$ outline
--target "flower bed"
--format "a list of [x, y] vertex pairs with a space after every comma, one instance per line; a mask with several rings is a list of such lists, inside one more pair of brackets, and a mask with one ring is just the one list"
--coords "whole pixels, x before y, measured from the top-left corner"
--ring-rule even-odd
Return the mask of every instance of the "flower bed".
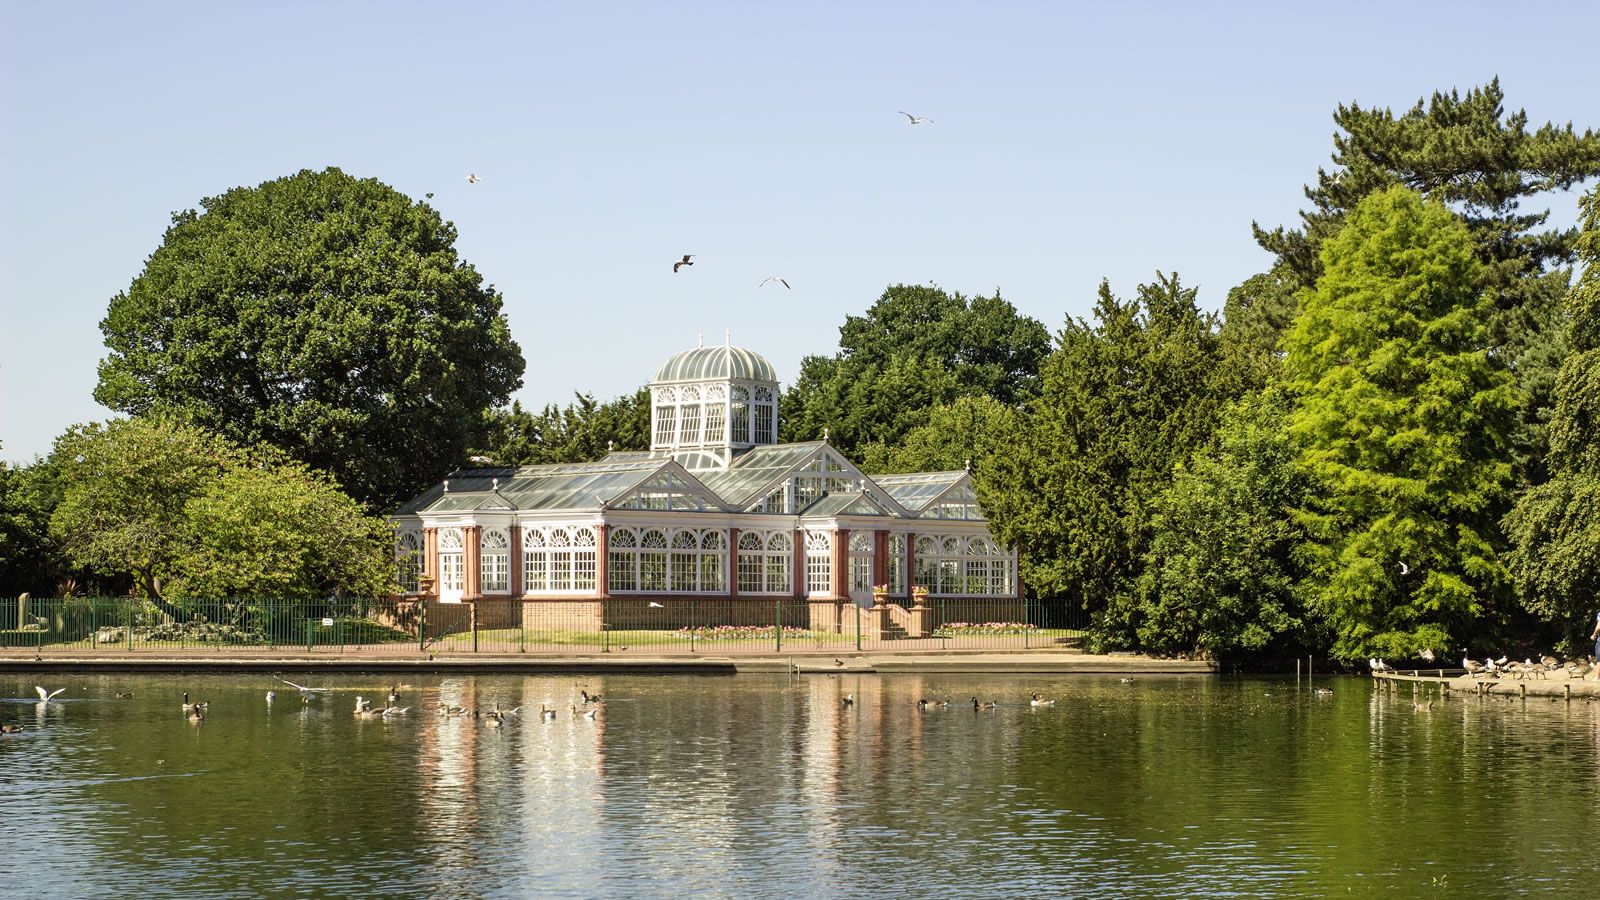
[[[773, 641], [776, 637], [774, 626], [751, 626], [722, 625], [716, 626], [681, 627], [672, 633], [677, 639], [703, 641], [760, 640]], [[811, 634], [807, 629], [786, 626], [782, 629], [784, 637], [794, 639], [810, 638]]]
[[987, 636], [1020, 635], [1039, 632], [1039, 627], [1032, 624], [1009, 622], [968, 623], [964, 622], [949, 622], [935, 629], [934, 636], [940, 637]]

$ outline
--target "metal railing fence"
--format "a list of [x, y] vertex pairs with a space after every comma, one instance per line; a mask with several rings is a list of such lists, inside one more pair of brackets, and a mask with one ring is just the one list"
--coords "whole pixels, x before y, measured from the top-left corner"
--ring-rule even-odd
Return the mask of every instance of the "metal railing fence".
[[206, 650], [242, 656], [289, 652], [412, 655], [419, 653], [548, 654], [628, 653], [649, 655], [1064, 648], [1078, 644], [1088, 616], [1054, 603], [1012, 598], [931, 597], [918, 604], [755, 598], [639, 596], [548, 600], [490, 599], [465, 603], [418, 602], [415, 598], [331, 599], [312, 602], [256, 599], [156, 602], [128, 597], [0, 599], [0, 651], [76, 654]]

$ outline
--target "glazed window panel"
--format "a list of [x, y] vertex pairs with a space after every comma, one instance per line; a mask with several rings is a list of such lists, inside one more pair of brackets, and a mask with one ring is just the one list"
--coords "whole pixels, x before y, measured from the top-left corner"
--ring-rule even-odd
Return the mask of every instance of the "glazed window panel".
[[832, 593], [832, 536], [826, 531], [808, 531], [805, 536], [806, 544], [806, 585], [808, 594], [815, 595]]
[[679, 437], [680, 444], [700, 444], [701, 405], [697, 404], [686, 405], [681, 408], [681, 425]]
[[706, 406], [706, 421], [704, 442], [708, 444], [721, 444], [725, 439], [725, 425], [726, 409], [724, 403], [713, 403]]
[[732, 391], [731, 412], [730, 416], [731, 428], [731, 443], [750, 443], [750, 406], [748, 389], [741, 387], [734, 387]]
[[675, 406], [657, 406], [656, 414], [655, 443], [659, 446], [670, 445], [675, 435], [676, 411]]
[[397, 542], [396, 559], [398, 571], [398, 580], [404, 593], [418, 593], [420, 589], [421, 559], [422, 540], [420, 533], [411, 531], [401, 533]]
[[439, 554], [440, 570], [440, 584], [442, 590], [451, 591], [459, 591], [464, 589], [464, 577], [463, 554], [459, 552], [443, 553]]
[[906, 539], [904, 535], [890, 535], [887, 548], [888, 556], [887, 564], [889, 591], [893, 594], [903, 594], [907, 591], [906, 580]]

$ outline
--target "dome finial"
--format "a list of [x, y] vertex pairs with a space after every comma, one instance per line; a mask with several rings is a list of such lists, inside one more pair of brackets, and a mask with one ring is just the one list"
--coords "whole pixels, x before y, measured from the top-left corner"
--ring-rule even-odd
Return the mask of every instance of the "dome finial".
[[701, 330], [698, 337], [698, 347], [704, 347], [704, 334]]
[[829, 429], [825, 426], [823, 430], [822, 437], [823, 442], [827, 442], [829, 438]]
[[725, 346], [731, 346], [731, 328], [727, 328], [729, 329], [725, 329]]

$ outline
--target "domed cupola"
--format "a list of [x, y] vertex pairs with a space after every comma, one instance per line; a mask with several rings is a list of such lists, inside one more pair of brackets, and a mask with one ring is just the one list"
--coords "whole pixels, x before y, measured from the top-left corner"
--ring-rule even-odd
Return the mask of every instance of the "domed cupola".
[[711, 347], [701, 346], [674, 354], [659, 367], [650, 386], [652, 398], [652, 452], [672, 455], [690, 469], [720, 468], [727, 465], [738, 451], [760, 444], [776, 443], [778, 426], [778, 383], [774, 366], [760, 354], [729, 344]]

